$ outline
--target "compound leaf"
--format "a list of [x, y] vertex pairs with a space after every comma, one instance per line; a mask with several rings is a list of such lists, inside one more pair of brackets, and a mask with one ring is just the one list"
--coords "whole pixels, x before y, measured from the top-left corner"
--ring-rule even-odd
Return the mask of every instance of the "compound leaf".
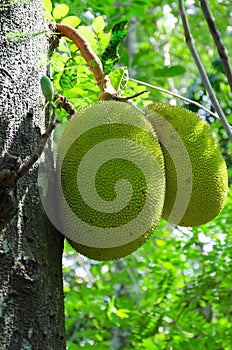
[[114, 25], [113, 30], [112, 28], [111, 38], [104, 52], [103, 52], [101, 60], [102, 60], [103, 68], [105, 74], [109, 74], [117, 61], [118, 63], [119, 57], [117, 50], [119, 45], [123, 40], [127, 34], [127, 29], [125, 28], [127, 23], [127, 21], [123, 21]]

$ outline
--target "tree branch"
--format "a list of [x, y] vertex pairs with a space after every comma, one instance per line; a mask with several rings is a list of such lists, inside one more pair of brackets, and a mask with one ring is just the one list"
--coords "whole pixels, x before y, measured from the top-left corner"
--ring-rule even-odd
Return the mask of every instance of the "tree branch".
[[206, 72], [202, 63], [200, 59], [193, 43], [189, 27], [184, 8], [182, 0], [178, 0], [180, 13], [184, 29], [185, 39], [194, 60], [196, 64], [200, 74], [203, 82], [208, 93], [211, 101], [214, 106], [214, 107], [218, 114], [224, 128], [227, 134], [229, 139], [232, 141], [232, 132], [225, 116], [220, 105], [214, 92], [211, 85]]
[[213, 18], [210, 12], [210, 10], [206, 1], [204, 0], [200, 0], [200, 2], [202, 9], [204, 15], [209, 27], [210, 31], [215, 43], [219, 55], [221, 59], [222, 64], [229, 84], [232, 92], [232, 69], [227, 55], [226, 50], [221, 40], [220, 36]]
[[[67, 98], [61, 95], [60, 94], [57, 100], [53, 106], [52, 105], [53, 111], [52, 118], [50, 123], [44, 134], [42, 135], [38, 146], [34, 153], [30, 156], [29, 160], [24, 164], [23, 164], [17, 172], [16, 180], [20, 179], [22, 177], [31, 169], [35, 162], [39, 159], [50, 136], [52, 132], [56, 126], [56, 108], [62, 108], [69, 114], [68, 119], [69, 121], [76, 112], [75, 108]], [[0, 184], [1, 186], [1, 181]]]
[[59, 95], [59, 96], [55, 102], [54, 103], [59, 109], [61, 108], [65, 110], [68, 114], [68, 120], [69, 120], [74, 116], [72, 115], [76, 114], [76, 110], [75, 108], [69, 100], [69, 99], [62, 95]]
[[47, 141], [50, 136], [56, 125], [56, 118], [55, 107], [53, 110], [52, 119], [48, 127], [45, 132], [42, 136], [41, 138], [38, 146], [34, 153], [32, 154], [27, 162], [21, 166], [17, 173], [17, 180], [24, 176], [32, 167], [34, 164], [40, 157], [43, 151]]

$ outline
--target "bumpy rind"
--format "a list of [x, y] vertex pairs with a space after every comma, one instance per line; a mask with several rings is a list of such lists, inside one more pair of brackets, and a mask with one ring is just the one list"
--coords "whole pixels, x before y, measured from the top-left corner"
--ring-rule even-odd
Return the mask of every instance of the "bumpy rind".
[[[226, 201], [228, 190], [228, 177], [226, 165], [219, 148], [214, 138], [207, 125], [199, 116], [192, 112], [183, 108], [160, 103], [154, 103], [148, 106], [149, 112], [146, 117], [152, 125], [160, 141], [164, 156], [165, 162], [166, 184], [166, 191], [165, 200], [162, 217], [172, 223], [182, 226], [195, 226], [207, 223], [219, 214], [224, 206]], [[184, 215], [180, 218], [179, 209]]]
[[[62, 220], [63, 232], [72, 246], [79, 252], [92, 259], [101, 260], [117, 259], [133, 252], [145, 242], [154, 230], [160, 219], [164, 202], [165, 192], [165, 179], [163, 154], [157, 137], [150, 123], [137, 111], [127, 103], [112, 101], [106, 101], [97, 103], [82, 110], [71, 120], [60, 141], [57, 160], [58, 174], [60, 168], [60, 186], [64, 194], [64, 198], [60, 198], [59, 203]], [[94, 183], [96, 187], [96, 193], [90, 189]]]

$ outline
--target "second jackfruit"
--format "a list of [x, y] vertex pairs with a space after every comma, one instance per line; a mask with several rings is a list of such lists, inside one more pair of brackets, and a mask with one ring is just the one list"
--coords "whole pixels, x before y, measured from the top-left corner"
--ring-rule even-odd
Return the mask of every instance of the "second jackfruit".
[[172, 223], [182, 226], [194, 226], [203, 224], [211, 220], [219, 214], [225, 203], [228, 190], [228, 179], [226, 165], [219, 148], [214, 138], [205, 122], [198, 116], [194, 113], [183, 108], [161, 103], [154, 103], [148, 106], [149, 112], [146, 117], [152, 125], [159, 139], [164, 154], [166, 178], [166, 191], [165, 200], [162, 217]]

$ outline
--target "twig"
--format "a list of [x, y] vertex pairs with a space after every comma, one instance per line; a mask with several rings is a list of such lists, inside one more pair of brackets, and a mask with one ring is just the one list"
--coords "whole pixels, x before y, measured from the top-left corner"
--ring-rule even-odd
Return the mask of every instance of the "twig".
[[[197, 102], [182, 96], [178, 94], [160, 87], [144, 82], [137, 80], [133, 78], [129, 78], [129, 80], [148, 87], [162, 92], [178, 98], [183, 100], [191, 104], [196, 105], [200, 109], [204, 110], [214, 117], [220, 120], [219, 116], [211, 111], [209, 109]], [[232, 126], [229, 127], [232, 129]]]
[[114, 100], [124, 102], [129, 102], [129, 100], [137, 97], [145, 93], [146, 92], [147, 92], [145, 89], [144, 91], [137, 93], [134, 94], [130, 96], [125, 97], [123, 96], [116, 96], [115, 95]]
[[209, 27], [210, 31], [215, 43], [219, 55], [221, 59], [222, 64], [229, 84], [232, 92], [232, 69], [227, 55], [226, 50], [223, 44], [215, 23], [210, 11], [209, 7], [206, 1], [204, 0], [200, 0], [200, 2], [202, 9], [204, 15]]
[[232, 131], [223, 112], [221, 107], [213, 90], [209, 80], [206, 72], [200, 59], [193, 43], [188, 23], [183, 5], [183, 1], [182, 0], [178, 0], [180, 13], [184, 29], [184, 31], [186, 42], [192, 55], [194, 59], [206, 89], [207, 90], [211, 101], [214, 106], [214, 107], [218, 114], [224, 128], [227, 134], [229, 139], [232, 141]]
[[43, 151], [47, 141], [50, 136], [56, 125], [56, 118], [55, 107], [53, 110], [52, 119], [48, 127], [45, 132], [42, 136], [38, 146], [34, 153], [32, 154], [27, 162], [21, 166], [17, 173], [17, 180], [24, 176], [32, 167], [37, 160], [38, 160], [41, 155]]
[[53, 103], [58, 107], [56, 108], [61, 108], [65, 110], [68, 114], [68, 120], [72, 120], [71, 119], [75, 113], [76, 115], [76, 110], [75, 108], [69, 100], [69, 99], [62, 95], [59, 95], [59, 96], [55, 102]]

